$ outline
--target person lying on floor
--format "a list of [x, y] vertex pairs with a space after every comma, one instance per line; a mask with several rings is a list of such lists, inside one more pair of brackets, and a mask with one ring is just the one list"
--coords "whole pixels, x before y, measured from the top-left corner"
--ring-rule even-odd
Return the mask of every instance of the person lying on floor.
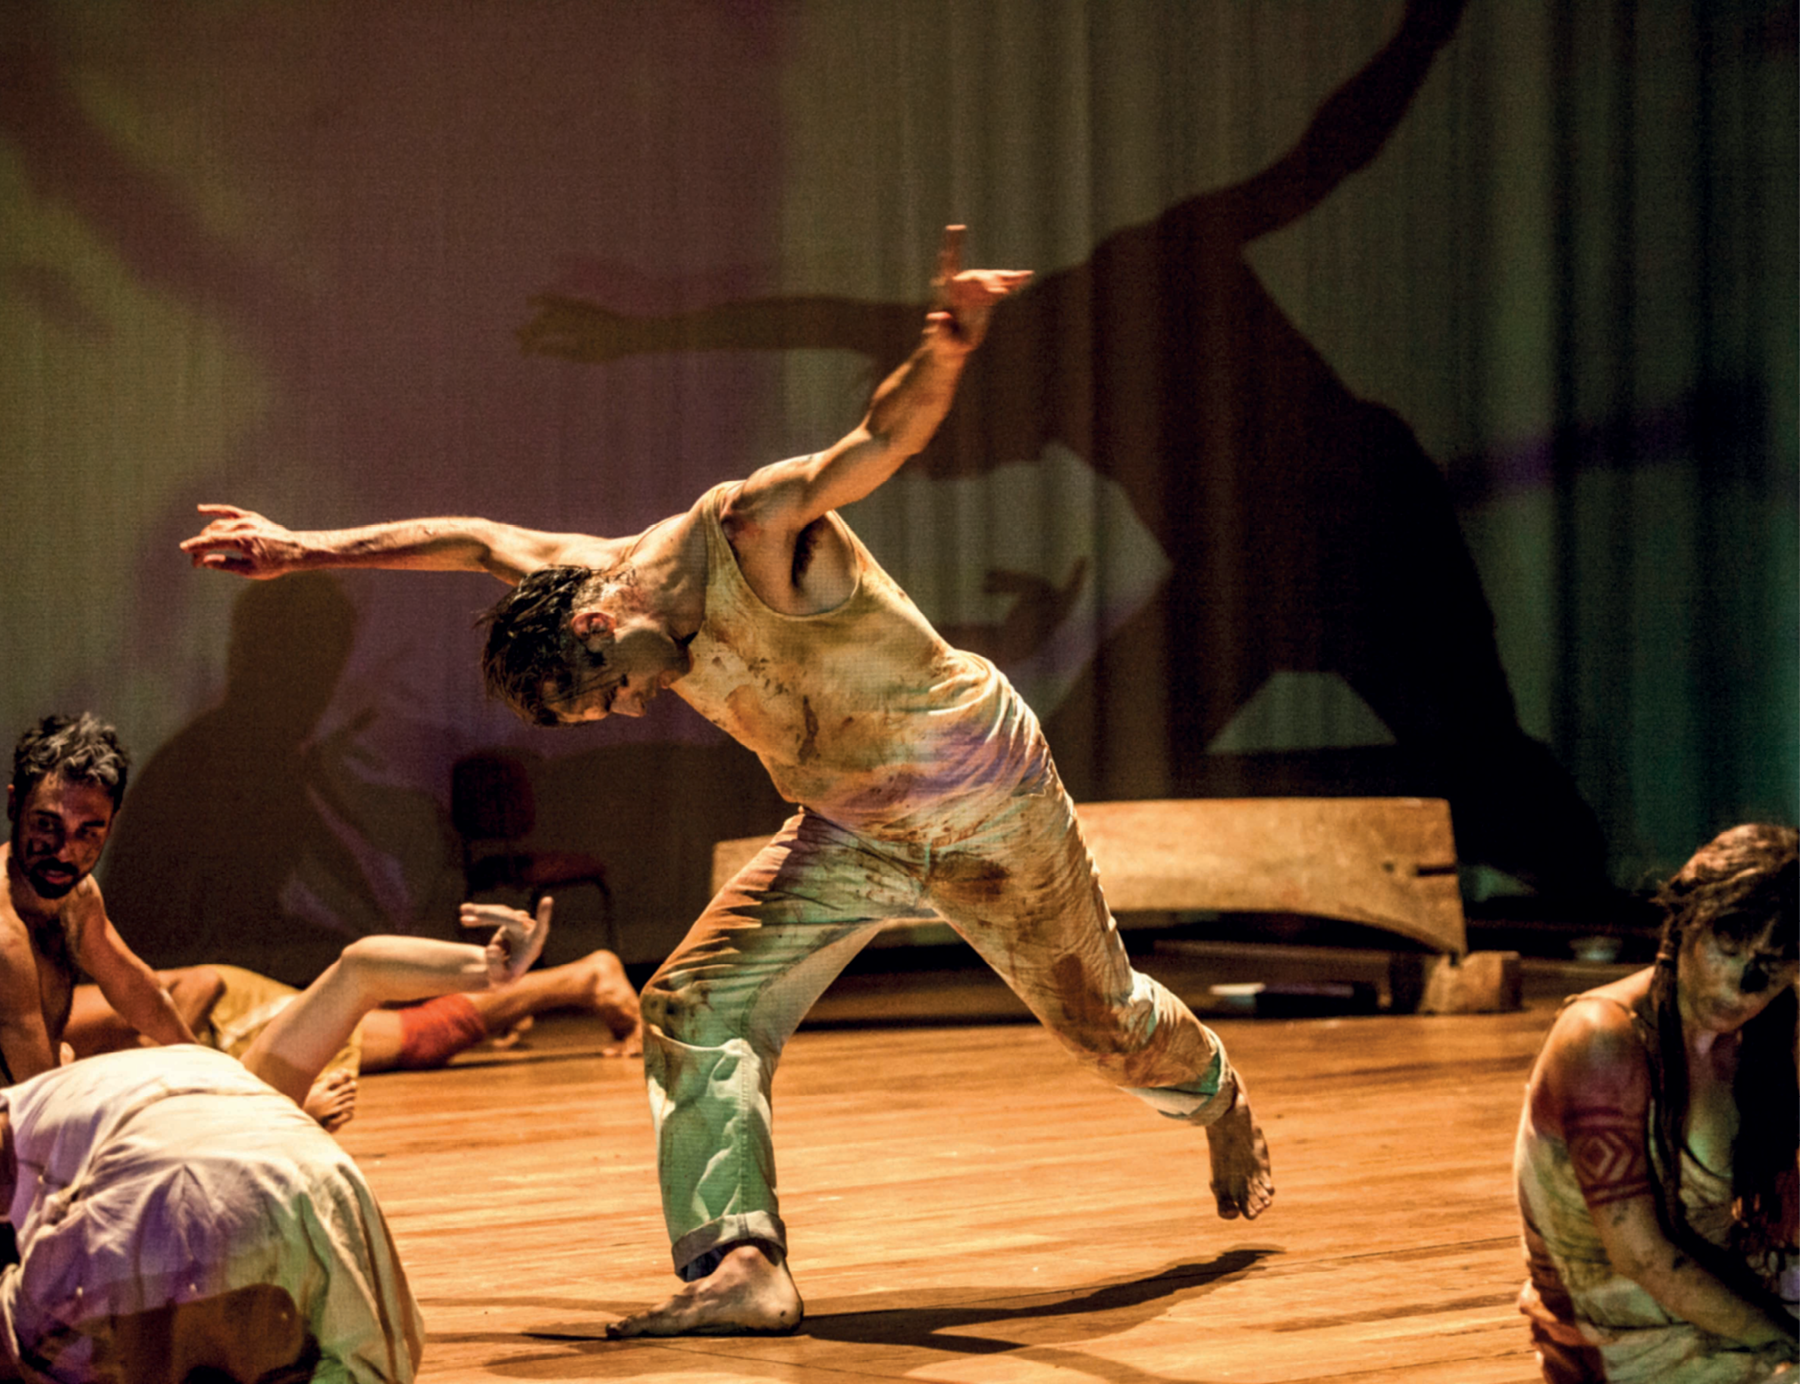
[[[457, 992], [403, 1007], [371, 1009], [317, 1078], [302, 1105], [329, 1131], [336, 1131], [353, 1118], [358, 1074], [438, 1068], [475, 1044], [494, 1039], [505, 1040], [522, 1031], [539, 1014], [557, 1010], [587, 1013], [599, 1018], [612, 1036], [602, 1056], [641, 1056], [642, 1034], [637, 995], [615, 953], [598, 949], [576, 962], [530, 971], [504, 986], [470, 993]], [[300, 992], [281, 982], [237, 966], [211, 964], [156, 972], [176, 1008], [201, 1043], [241, 1058], [262, 1031]], [[97, 985], [77, 985], [64, 1036], [76, 1057], [140, 1045], [142, 1038], [110, 1006]]]
[[464, 926], [496, 929], [486, 946], [387, 935], [360, 939], [262, 1029], [239, 1060], [196, 1045], [128, 1049], [82, 1059], [0, 1090], [0, 1198], [17, 1233], [20, 1262], [0, 1272], [0, 1377], [65, 1384], [147, 1384], [200, 1379], [279, 1384], [309, 1380], [410, 1384], [422, 1356], [422, 1321], [379, 1207], [352, 1159], [298, 1105], [363, 1017], [380, 1005], [503, 987], [523, 975], [542, 950], [552, 907], [546, 898], [535, 916], [495, 905], [463, 905]]

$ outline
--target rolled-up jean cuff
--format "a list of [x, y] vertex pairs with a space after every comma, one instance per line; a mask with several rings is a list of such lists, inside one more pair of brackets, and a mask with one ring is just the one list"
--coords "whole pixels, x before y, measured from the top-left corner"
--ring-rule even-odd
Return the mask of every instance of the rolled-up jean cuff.
[[723, 1216], [684, 1235], [673, 1244], [671, 1251], [676, 1274], [684, 1281], [692, 1282], [707, 1276], [715, 1269], [725, 1250], [741, 1242], [755, 1242], [770, 1246], [785, 1257], [786, 1245], [785, 1225], [776, 1214], [759, 1211]]
[[1217, 1091], [1202, 1104], [1185, 1117], [1186, 1122], [1202, 1127], [1211, 1125], [1228, 1113], [1236, 1104], [1241, 1089], [1234, 1069], [1226, 1063]]
[[1221, 1050], [1215, 1058], [1214, 1069], [1201, 1081], [1194, 1083], [1197, 1089], [1177, 1088], [1128, 1088], [1129, 1093], [1144, 1101], [1166, 1117], [1201, 1126], [1213, 1124], [1232, 1108], [1238, 1089], [1236, 1074]]

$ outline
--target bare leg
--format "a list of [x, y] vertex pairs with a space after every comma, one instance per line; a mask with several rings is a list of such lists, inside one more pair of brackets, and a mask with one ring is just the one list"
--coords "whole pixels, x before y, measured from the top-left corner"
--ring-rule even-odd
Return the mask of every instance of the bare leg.
[[[537, 1014], [555, 1010], [573, 1010], [597, 1015], [610, 1028], [616, 1042], [604, 1050], [604, 1055], [636, 1056], [642, 1053], [642, 1032], [638, 1000], [615, 954], [600, 949], [575, 962], [528, 973], [509, 985], [468, 994], [490, 1038], [508, 1033]], [[364, 1019], [361, 1066], [364, 1073], [394, 1070], [402, 1065], [403, 1033], [397, 1011], [376, 1009]]]
[[1255, 1219], [1273, 1202], [1274, 1190], [1270, 1160], [1264, 1136], [1251, 1111], [1241, 1077], [1235, 1077], [1235, 1092], [1231, 1107], [1216, 1121], [1206, 1127], [1211, 1163], [1211, 1187], [1216, 1198], [1218, 1214], [1222, 1219]]
[[802, 1300], [782, 1257], [758, 1244], [741, 1244], [727, 1252], [711, 1275], [688, 1284], [661, 1305], [608, 1325], [607, 1335], [614, 1338], [646, 1336], [782, 1334], [795, 1330], [803, 1315]]
[[396, 1070], [401, 1066], [401, 1057], [404, 1046], [404, 1035], [398, 1010], [377, 1008], [368, 1013], [362, 1021], [360, 1069], [362, 1073], [374, 1073]]
[[247, 1069], [301, 1105], [315, 1080], [364, 1016], [379, 1005], [474, 989], [486, 983], [487, 965], [483, 948], [431, 939], [380, 936], [362, 938], [346, 947], [337, 961], [268, 1024], [242, 1057]]
[[508, 907], [464, 902], [459, 919], [464, 927], [496, 929], [486, 947], [428, 939], [396, 936], [368, 936], [349, 944], [331, 966], [269, 1022], [241, 1057], [246, 1069], [302, 1105], [312, 1085], [366, 1014], [381, 1005], [486, 989], [516, 981], [540, 954], [550, 922], [553, 901], [547, 896], [539, 901], [535, 917]]
[[642, 1030], [638, 998], [615, 954], [599, 949], [574, 963], [527, 973], [513, 984], [469, 996], [482, 1016], [490, 1037], [508, 1031], [522, 1020], [552, 1010], [575, 1010], [595, 1014], [607, 1025], [617, 1042], [606, 1050], [606, 1055], [638, 1056], [642, 1050]]

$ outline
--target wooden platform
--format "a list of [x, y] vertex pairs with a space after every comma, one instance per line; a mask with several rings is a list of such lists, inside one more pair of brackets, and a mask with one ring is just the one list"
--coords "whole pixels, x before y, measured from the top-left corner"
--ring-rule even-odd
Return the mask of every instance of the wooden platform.
[[[1307, 914], [1375, 926], [1439, 952], [1461, 955], [1467, 946], [1456, 868], [1456, 854], [1448, 803], [1439, 798], [1295, 798], [1139, 800], [1077, 804], [1077, 816], [1114, 913], [1180, 910]], [[715, 893], [769, 840], [760, 836], [715, 842], [711, 880]], [[944, 924], [915, 924], [892, 931], [947, 937]]]
[[[1270, 1137], [1279, 1196], [1257, 1223], [1219, 1222], [1210, 1208], [1204, 1138], [1091, 1081], [1032, 1023], [916, 1024], [923, 1005], [900, 1005], [914, 1024], [801, 1030], [776, 1080], [778, 1152], [797, 1277], [809, 1310], [800, 1334], [786, 1338], [605, 1342], [604, 1324], [672, 1289], [657, 1197], [648, 1115], [638, 1064], [594, 1056], [600, 1036], [579, 1020], [543, 1019], [523, 1049], [466, 1056], [448, 1072], [373, 1076], [362, 1083], [362, 1111], [343, 1136], [384, 1203], [427, 1320], [427, 1384], [506, 1380], [852, 1381], [897, 1379], [982, 1384], [1061, 1379], [1123, 1384], [1398, 1380], [1453, 1384], [1528, 1384], [1537, 1377], [1513, 1301], [1522, 1273], [1507, 1165], [1522, 1082], [1552, 1014], [1540, 992], [1520, 1014], [1217, 1021]], [[958, 1018], [980, 1019], [982, 982], [968, 978]], [[850, 1024], [856, 1000], [837, 997], [834, 1023]]]

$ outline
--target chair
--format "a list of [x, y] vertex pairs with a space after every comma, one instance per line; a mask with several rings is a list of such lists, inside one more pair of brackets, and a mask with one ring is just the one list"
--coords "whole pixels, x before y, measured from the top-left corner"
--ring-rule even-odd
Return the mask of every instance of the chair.
[[536, 825], [535, 799], [528, 764], [518, 755], [480, 751], [460, 759], [452, 767], [451, 816], [461, 844], [466, 897], [508, 889], [526, 894], [532, 910], [546, 893], [554, 895], [576, 886], [591, 885], [600, 895], [607, 948], [617, 951], [615, 912], [604, 864], [593, 856], [577, 851], [528, 849], [520, 845]]

